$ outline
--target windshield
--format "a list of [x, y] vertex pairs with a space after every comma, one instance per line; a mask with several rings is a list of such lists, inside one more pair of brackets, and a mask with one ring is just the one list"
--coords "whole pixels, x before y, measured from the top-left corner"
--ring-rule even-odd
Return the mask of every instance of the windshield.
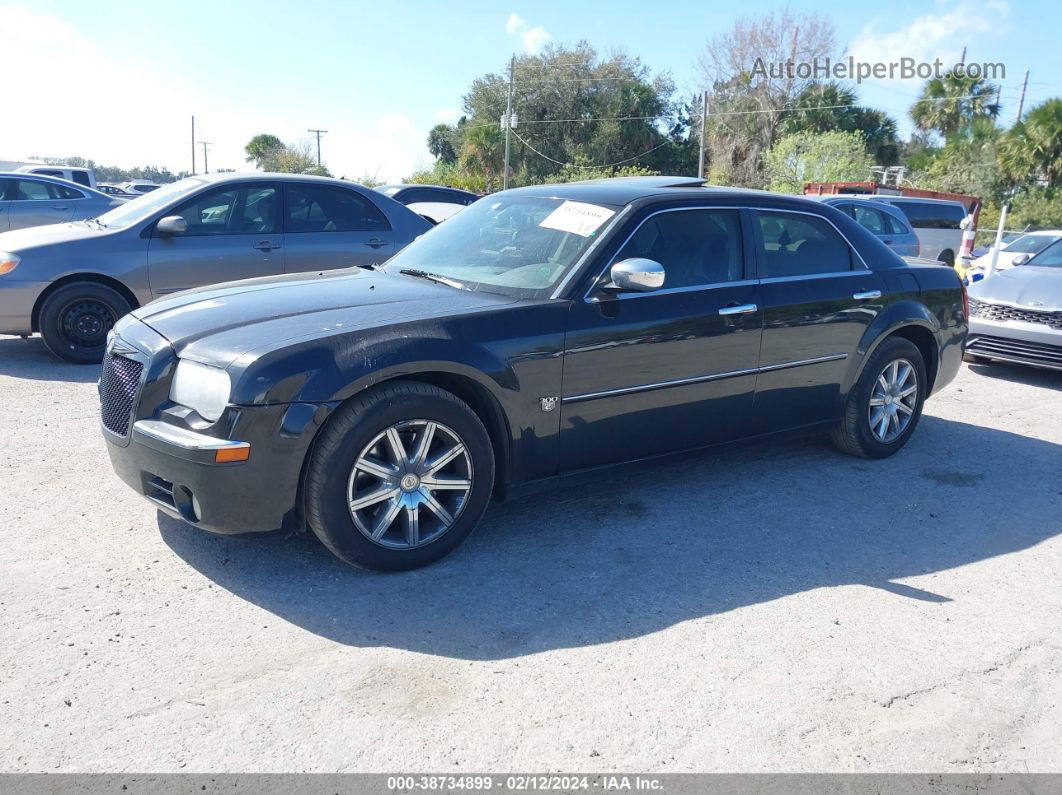
[[1062, 239], [1055, 241], [1052, 245], [1022, 265], [1028, 266], [1047, 267], [1057, 267], [1062, 268]]
[[1008, 254], [1013, 253], [1021, 253], [1036, 254], [1043, 250], [1058, 238], [1051, 235], [1025, 235], [1006, 245], [1005, 249]]
[[482, 199], [419, 238], [386, 262], [386, 270], [393, 273], [406, 269], [416, 270], [458, 281], [468, 288], [522, 297], [543, 297], [549, 294], [613, 220], [620, 208], [561, 199], [520, 196], [499, 196]]
[[129, 201], [100, 216], [98, 220], [107, 227], [123, 228], [142, 221], [174, 201], [202, 187], [206, 183], [203, 179], [188, 178], [166, 185]]

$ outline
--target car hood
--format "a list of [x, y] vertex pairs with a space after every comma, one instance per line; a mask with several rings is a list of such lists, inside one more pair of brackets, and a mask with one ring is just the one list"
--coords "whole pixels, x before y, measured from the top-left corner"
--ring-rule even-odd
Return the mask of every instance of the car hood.
[[0, 233], [0, 251], [4, 251], [17, 253], [36, 248], [58, 244], [79, 242], [88, 239], [96, 239], [119, 230], [102, 229], [79, 222], [69, 222], [36, 226]]
[[133, 315], [167, 339], [180, 356], [225, 368], [244, 353], [266, 350], [309, 337], [349, 333], [391, 324], [457, 315], [482, 308], [513, 303], [515, 299], [494, 294], [467, 291], [403, 275], [357, 269], [250, 279], [181, 292], [155, 301], [133, 311]]
[[970, 298], [990, 302], [996, 302], [1046, 311], [1062, 311], [1062, 268], [1042, 267], [1023, 265], [997, 273], [991, 277], [974, 283], [969, 289]]

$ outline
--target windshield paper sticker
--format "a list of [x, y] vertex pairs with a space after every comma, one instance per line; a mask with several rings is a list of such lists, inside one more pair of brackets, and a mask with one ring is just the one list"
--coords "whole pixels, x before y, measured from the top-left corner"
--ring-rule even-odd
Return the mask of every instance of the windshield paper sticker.
[[573, 233], [583, 237], [590, 237], [601, 225], [615, 214], [614, 210], [587, 203], [572, 201], [566, 201], [539, 223], [540, 227]]

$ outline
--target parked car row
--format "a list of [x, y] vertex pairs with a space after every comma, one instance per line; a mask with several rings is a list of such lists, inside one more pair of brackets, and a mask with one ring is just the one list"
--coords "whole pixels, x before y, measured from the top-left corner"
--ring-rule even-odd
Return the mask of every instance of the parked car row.
[[[372, 269], [313, 270], [302, 272], [187, 290], [132, 309], [111, 330], [100, 383], [102, 426], [112, 464], [122, 479], [166, 513], [207, 530], [227, 533], [308, 527], [340, 558], [355, 565], [394, 571], [427, 564], [449, 553], [473, 531], [490, 499], [620, 463], [792, 430], [829, 432], [841, 451], [873, 459], [902, 449], [918, 424], [924, 400], [949, 382], [959, 369], [967, 322], [964, 291], [954, 269], [906, 264], [854, 218], [827, 204], [761, 192], [705, 188], [700, 180], [659, 177], [520, 188], [481, 199], [419, 238], [428, 222], [376, 191], [371, 205], [389, 222], [399, 253]], [[283, 241], [288, 258], [299, 234], [326, 235], [341, 206], [368, 218], [366, 195], [346, 184], [271, 176], [164, 190], [113, 212], [104, 230], [81, 233], [76, 245], [112, 234], [111, 249], [133, 250], [146, 239], [148, 294], [158, 294], [157, 266], [174, 290], [187, 283], [182, 245], [210, 238], [206, 229], [254, 230], [247, 241]], [[112, 233], [122, 215], [137, 216]]]
[[62, 179], [42, 175], [19, 172], [0, 172], [0, 232], [29, 227], [67, 222], [100, 215], [122, 204], [117, 198], [106, 195], [94, 189]]

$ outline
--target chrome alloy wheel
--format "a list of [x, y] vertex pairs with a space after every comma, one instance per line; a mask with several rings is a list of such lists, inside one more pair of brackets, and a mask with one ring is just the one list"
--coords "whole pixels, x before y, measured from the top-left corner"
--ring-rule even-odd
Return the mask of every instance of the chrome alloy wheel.
[[396, 423], [377, 435], [359, 454], [348, 480], [347, 498], [351, 517], [360, 532], [376, 544], [391, 549], [412, 549], [432, 542], [450, 529], [467, 503], [473, 480], [472, 461], [466, 445], [453, 429], [431, 420], [417, 419]]
[[913, 364], [905, 359], [898, 359], [889, 363], [878, 376], [874, 384], [869, 401], [868, 423], [871, 431], [877, 442], [890, 443], [897, 439], [908, 427], [912, 419], [917, 404], [918, 394], [918, 376]]

